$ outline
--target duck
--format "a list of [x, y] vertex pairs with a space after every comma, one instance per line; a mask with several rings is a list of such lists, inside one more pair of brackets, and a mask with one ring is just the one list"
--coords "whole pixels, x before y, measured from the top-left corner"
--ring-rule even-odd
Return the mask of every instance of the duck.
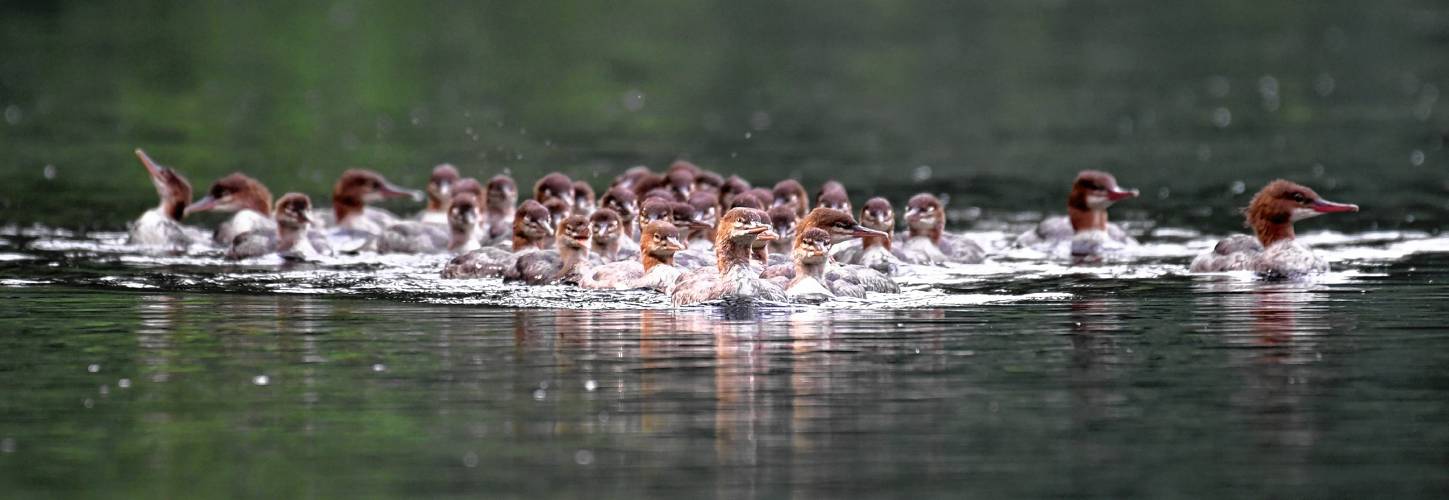
[[[752, 187], [750, 183], [737, 175], [732, 175], [724, 180], [719, 190], [721, 205], [730, 208], [734, 208], [734, 199], [738, 196], [751, 191]], [[756, 207], [762, 209], [764, 207]]]
[[808, 214], [810, 207], [808, 194], [801, 183], [794, 179], [787, 179], [777, 182], [768, 198], [772, 201], [771, 206], [790, 206], [796, 210], [797, 217], [803, 218]]
[[215, 181], [210, 188], [207, 195], [187, 206], [183, 211], [183, 215], [204, 211], [233, 212], [233, 217], [218, 226], [213, 235], [213, 241], [220, 246], [230, 246], [237, 235], [258, 230], [276, 230], [275, 221], [271, 218], [272, 198], [271, 192], [260, 182], [240, 172], [235, 172]]
[[291, 191], [278, 199], [272, 211], [276, 229], [262, 228], [236, 235], [225, 255], [227, 260], [239, 260], [276, 254], [287, 260], [311, 260], [317, 257], [332, 254], [326, 238], [309, 231], [312, 221], [312, 204], [308, 195]]
[[449, 239], [447, 251], [454, 255], [466, 253], [482, 248], [476, 233], [480, 231], [479, 222], [481, 218], [478, 198], [476, 194], [469, 192], [458, 192], [453, 195], [448, 204], [448, 215]]
[[1139, 190], [1121, 188], [1114, 176], [1106, 172], [1095, 170], [1085, 170], [1078, 173], [1068, 197], [1068, 215], [1045, 219], [1037, 227], [1020, 235], [1013, 244], [1018, 247], [1035, 248], [1049, 252], [1065, 246], [1069, 247], [1072, 259], [1079, 262], [1100, 260], [1105, 254], [1139, 244], [1119, 226], [1108, 221], [1107, 209], [1119, 201], [1139, 197]]
[[574, 182], [567, 176], [558, 172], [552, 172], [540, 178], [534, 185], [534, 200], [544, 204], [551, 199], [557, 199], [563, 201], [572, 208], [574, 201]]
[[[831, 236], [831, 245], [843, 243], [853, 238], [870, 237], [880, 237], [889, 238], [889, 234], [863, 226], [856, 221], [849, 213], [827, 208], [816, 208], [797, 224], [795, 229], [797, 236], [812, 229], [821, 229]], [[863, 287], [864, 291], [883, 293], [899, 293], [899, 287], [890, 277], [876, 270], [862, 266], [835, 263], [826, 267], [826, 278], [831, 281], [837, 280]], [[780, 278], [793, 279], [797, 270], [793, 262], [775, 263], [763, 269], [761, 276], [768, 279], [776, 279]]]
[[798, 223], [798, 216], [792, 206], [777, 206], [771, 208], [767, 211], [774, 231], [781, 237], [768, 243], [769, 255], [778, 255], [788, 259], [791, 254], [793, 245], [792, 243], [796, 235], [796, 227]]
[[810, 228], [801, 232], [795, 237], [791, 254], [795, 268], [794, 276], [783, 287], [787, 296], [794, 302], [817, 303], [827, 301], [838, 296], [865, 298], [866, 292], [862, 286], [843, 280], [829, 280], [826, 275], [826, 268], [829, 261], [832, 238], [829, 232], [819, 228]]
[[332, 211], [333, 225], [328, 234], [335, 248], [342, 252], [377, 251], [382, 234], [389, 228], [399, 223], [399, 219], [388, 211], [369, 207], [368, 204], [389, 198], [410, 197], [416, 201], [422, 201], [424, 195], [418, 191], [396, 186], [374, 171], [363, 169], [347, 169], [334, 184], [332, 199]]
[[907, 203], [907, 210], [904, 216], [907, 228], [907, 236], [904, 242], [896, 251], [896, 257], [904, 262], [912, 264], [939, 265], [947, 263], [958, 263], [969, 264], [980, 263], [984, 258], [985, 252], [978, 244], [966, 237], [946, 233], [945, 228], [947, 222], [944, 205], [936, 196], [926, 193], [914, 195]]
[[624, 290], [633, 289], [649, 289], [671, 295], [673, 287], [684, 271], [674, 265], [674, 255], [684, 248], [679, 229], [667, 221], [660, 220], [651, 222], [645, 226], [641, 236], [641, 249], [639, 259], [619, 261], [593, 267], [581, 285], [587, 288]]
[[520, 204], [513, 219], [512, 237], [507, 246], [497, 244], [482, 247], [462, 254], [449, 261], [441, 272], [441, 277], [447, 279], [495, 278], [503, 276], [505, 269], [513, 267], [519, 255], [539, 251], [548, 247], [554, 231], [548, 211], [539, 202], [529, 199]]
[[555, 228], [565, 218], [573, 214], [573, 205], [561, 198], [549, 198], [542, 203], [545, 208], [550, 214], [551, 223]]
[[573, 182], [573, 212], [582, 215], [587, 216], [591, 215], [596, 208], [595, 199], [595, 193], [591, 186], [585, 181], [581, 180], [577, 180]]
[[588, 219], [581, 215], [574, 214], [564, 218], [557, 227], [555, 238], [555, 248], [551, 250], [537, 251], [519, 255], [512, 266], [504, 270], [503, 278], [505, 282], [521, 282], [529, 285], [566, 284], [578, 284], [588, 269], [588, 254], [590, 246], [591, 231]]
[[614, 211], [619, 218], [623, 237], [633, 240], [639, 236], [637, 223], [638, 211], [635, 194], [627, 188], [621, 187], [612, 187], [599, 200], [598, 204], [600, 208], [604, 208]]
[[[896, 274], [902, 262], [892, 253], [892, 239], [888, 237], [872, 236], [864, 236], [858, 240], [839, 245], [833, 255], [837, 262], [844, 264], [862, 265], [888, 275]], [[891, 203], [884, 197], [875, 197], [868, 200], [862, 207], [860, 215], [860, 225], [889, 235], [894, 233], [895, 217]]]
[[688, 203], [692, 213], [691, 223], [687, 230], [688, 234], [686, 240], [691, 247], [698, 246], [706, 248], [712, 248], [712, 240], [720, 211], [717, 194], [709, 191], [697, 190], [691, 194]]
[[598, 208], [588, 217], [592, 235], [592, 243], [590, 257], [594, 262], [603, 263], [635, 259], [640, 249], [633, 239], [624, 236], [622, 219], [619, 214], [608, 208]]
[[181, 223], [192, 197], [192, 188], [187, 179], [176, 170], [160, 165], [150, 158], [143, 150], [138, 148], [133, 152], [147, 171], [160, 200], [159, 205], [145, 212], [136, 220], [129, 225], [127, 244], [172, 253], [184, 253], [199, 237]]
[[451, 198], [453, 184], [462, 179], [460, 173], [453, 165], [445, 163], [434, 167], [426, 188], [427, 204], [424, 210], [418, 214], [417, 219], [421, 222], [443, 226], [448, 224], [448, 203]]
[[763, 301], [784, 302], [787, 298], [780, 286], [762, 278], [750, 267], [752, 243], [758, 239], [770, 240], [776, 238], [770, 226], [767, 214], [762, 209], [734, 208], [724, 214], [718, 224], [714, 246], [716, 254], [716, 267], [696, 269], [680, 277], [671, 294], [671, 301], [676, 306], [692, 305], [716, 300]]
[[1293, 223], [1329, 213], [1358, 212], [1358, 205], [1327, 201], [1310, 188], [1287, 180], [1279, 179], [1269, 183], [1254, 196], [1245, 212], [1246, 224], [1254, 230], [1254, 236], [1236, 235], [1222, 240], [1210, 251], [1196, 257], [1190, 265], [1190, 271], [1195, 273], [1237, 271], [1250, 271], [1269, 278], [1290, 278], [1329, 271], [1328, 263], [1296, 239]]
[[634, 187], [643, 179], [656, 174], [651, 171], [649, 167], [642, 165], [636, 165], [627, 169], [616, 177], [611, 184], [610, 188], [621, 188], [633, 191]]
[[518, 203], [517, 187], [515, 181], [507, 175], [499, 174], [491, 178], [486, 185], [486, 194], [484, 198], [484, 219], [480, 226], [487, 228], [484, 241], [506, 241], [514, 224], [515, 207]]
[[854, 212], [847, 193], [841, 184], [835, 181], [827, 181], [823, 186], [816, 199], [816, 207], [830, 208], [849, 213]]

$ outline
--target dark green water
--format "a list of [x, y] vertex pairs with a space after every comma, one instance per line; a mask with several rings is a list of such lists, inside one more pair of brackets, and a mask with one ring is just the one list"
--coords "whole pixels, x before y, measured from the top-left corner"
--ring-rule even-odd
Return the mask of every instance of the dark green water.
[[[714, 2], [199, 2], [0, 2], [0, 485], [3, 498], [672, 497], [1444, 497], [1449, 487], [1449, 242], [1439, 234], [1449, 215], [1449, 4], [1426, 0], [1290, 2]], [[321, 200], [342, 168], [367, 165], [406, 185], [421, 186], [431, 165], [448, 160], [478, 178], [509, 170], [524, 184], [554, 168], [599, 184], [636, 162], [661, 167], [678, 156], [767, 183], [789, 174], [814, 184], [839, 177], [857, 198], [934, 191], [982, 212], [955, 225], [995, 242], [1043, 212], [1058, 212], [1069, 176], [1080, 168], [1106, 168], [1145, 195], [1113, 210], [1114, 218], [1144, 229], [1148, 254], [1104, 269], [1080, 270], [1000, 258], [990, 268], [911, 285], [910, 293], [850, 308], [668, 310], [655, 298], [438, 283], [435, 262], [361, 263], [315, 269], [234, 268], [211, 257], [151, 260], [116, 249], [117, 231], [156, 201], [130, 151], [138, 146], [187, 174], [198, 190], [234, 169], [254, 174], [278, 193], [297, 190]], [[1275, 283], [1184, 275], [1191, 253], [1242, 224], [1236, 211], [1266, 179], [1291, 177], [1364, 211], [1300, 223], [1336, 270], [1319, 281]]]

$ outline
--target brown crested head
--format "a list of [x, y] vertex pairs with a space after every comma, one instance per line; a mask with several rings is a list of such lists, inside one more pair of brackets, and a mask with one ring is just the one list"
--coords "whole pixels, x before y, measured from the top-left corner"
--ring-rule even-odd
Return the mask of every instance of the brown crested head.
[[445, 163], [434, 167], [426, 189], [429, 201], [428, 206], [430, 210], [443, 210], [451, 196], [455, 183], [461, 179], [459, 172], [453, 165]]
[[610, 188], [617, 187], [621, 187], [625, 189], [632, 189], [637, 183], [640, 178], [648, 175], [652, 175], [652, 171], [647, 166], [640, 165], [629, 168], [615, 178]]
[[592, 234], [588, 218], [581, 215], [569, 215], [559, 222], [556, 232], [556, 241], [560, 248], [580, 249], [589, 247]]
[[708, 170], [701, 170], [695, 174], [695, 187], [696, 191], [707, 191], [713, 193], [718, 198], [724, 183], [724, 178], [718, 173]]
[[842, 189], [824, 191], [817, 199], [817, 207], [829, 208], [846, 212], [853, 212], [847, 193]]
[[1084, 210], [1105, 210], [1113, 204], [1121, 200], [1138, 196], [1139, 192], [1135, 189], [1129, 190], [1121, 188], [1118, 184], [1114, 176], [1106, 172], [1094, 170], [1085, 170], [1078, 173], [1073, 185], [1072, 190], [1069, 196], [1068, 205], [1069, 209]]
[[909, 232], [912, 236], [925, 235], [929, 236], [934, 240], [938, 240], [947, 223], [945, 209], [940, 199], [930, 193], [920, 193], [909, 199], [904, 217]]
[[747, 208], [761, 210], [765, 209], [765, 205], [761, 203], [759, 198], [748, 192], [745, 192], [731, 199], [730, 208]]
[[312, 205], [310, 198], [305, 194], [293, 192], [289, 192], [277, 199], [273, 211], [273, 217], [279, 227], [293, 229], [302, 228], [314, 223], [311, 215]]
[[737, 175], [732, 175], [725, 179], [720, 189], [721, 201], [727, 204], [732, 204], [733, 198], [740, 194], [750, 191], [752, 187], [747, 181]]
[[569, 177], [561, 173], [556, 172], [552, 172], [539, 179], [535, 184], [534, 189], [534, 199], [542, 203], [554, 198], [565, 200], [572, 205], [574, 196], [573, 189], [573, 182]]
[[599, 207], [612, 210], [618, 214], [622, 219], [632, 219], [636, 214], [636, 196], [631, 190], [621, 187], [614, 187], [607, 191], [599, 201]]
[[746, 208], [733, 208], [725, 213], [721, 218], [716, 231], [716, 246], [717, 250], [725, 246], [758, 239], [765, 240], [774, 240], [779, 236], [771, 230], [768, 213], [762, 210]]
[[535, 200], [526, 200], [517, 208], [514, 219], [514, 250], [518, 251], [534, 242], [545, 240], [554, 234], [554, 226], [549, 210]]
[[862, 226], [847, 212], [826, 208], [815, 208], [796, 227], [797, 232], [803, 232], [811, 228], [817, 228], [827, 231], [832, 237], [832, 241], [838, 242], [857, 237], [890, 237], [886, 233]]
[[641, 238], [641, 246], [644, 253], [652, 255], [657, 258], [663, 258], [671, 256], [685, 247], [680, 237], [680, 232], [678, 228], [669, 222], [660, 220], [651, 222], [644, 226]]
[[820, 263], [825, 261], [829, 254], [829, 249], [833, 242], [833, 238], [828, 231], [818, 228], [809, 228], [799, 233], [793, 240], [792, 257], [799, 262], [810, 263]]
[[355, 200], [360, 203], [370, 203], [389, 198], [404, 197], [411, 197], [416, 201], [422, 201], [422, 194], [415, 190], [400, 187], [389, 182], [379, 173], [365, 169], [349, 169], [344, 172], [335, 183], [333, 193], [334, 203], [339, 199]]
[[451, 196], [448, 211], [449, 226], [456, 229], [476, 227], [480, 216], [481, 209], [478, 196], [471, 192], [460, 191]]
[[269, 190], [257, 180], [240, 173], [233, 173], [216, 181], [209, 189], [207, 195], [183, 209], [184, 214], [205, 211], [235, 212], [242, 210], [252, 210], [265, 215], [270, 215], [272, 207], [272, 196]]
[[622, 233], [622, 217], [616, 212], [607, 208], [600, 208], [592, 213], [589, 217], [591, 228], [595, 239], [601, 241], [611, 241], [618, 238]]
[[573, 214], [573, 207], [571, 203], [559, 198], [550, 198], [542, 203], [546, 210], [550, 213], [551, 221], [556, 225], [563, 219]]
[[798, 213], [803, 214], [805, 209], [809, 206], [808, 194], [801, 183], [793, 179], [785, 179], [777, 183], [774, 187], [771, 193], [771, 206], [779, 206], [786, 205], [795, 207]]
[[1357, 205], [1332, 202], [1324, 199], [1310, 188], [1285, 180], [1279, 179], [1268, 184], [1254, 196], [1245, 212], [1246, 224], [1254, 230], [1260, 242], [1265, 246], [1282, 240], [1295, 238], [1292, 225], [1295, 222], [1327, 213], [1356, 212], [1360, 209]]
[[506, 175], [500, 174], [490, 178], [485, 188], [485, 193], [482, 197], [486, 206], [492, 209], [505, 209], [513, 207], [517, 202], [518, 193], [516, 184], [512, 178]]
[[773, 230], [782, 238], [792, 238], [797, 235], [796, 230], [799, 220], [799, 218], [793, 208], [786, 206], [771, 207], [767, 212]]
[[180, 220], [184, 217], [187, 206], [191, 203], [192, 193], [192, 187], [186, 178], [173, 169], [156, 163], [142, 150], [138, 148], [134, 152], [137, 157], [146, 169], [161, 201], [160, 207], [164, 215], [173, 220]]
[[694, 189], [695, 177], [694, 172], [688, 169], [681, 168], [679, 169], [671, 169], [666, 176], [666, 187], [673, 195], [676, 201], [687, 201]]
[[848, 198], [848, 194], [843, 184], [836, 180], [831, 179], [824, 182], [821, 186], [816, 195], [816, 199], [818, 200], [826, 194], [832, 192], [837, 192], [837, 191]]
[[590, 213], [595, 207], [595, 193], [591, 186], [584, 180], [577, 180], [573, 182], [573, 202], [575, 210], [580, 213]]

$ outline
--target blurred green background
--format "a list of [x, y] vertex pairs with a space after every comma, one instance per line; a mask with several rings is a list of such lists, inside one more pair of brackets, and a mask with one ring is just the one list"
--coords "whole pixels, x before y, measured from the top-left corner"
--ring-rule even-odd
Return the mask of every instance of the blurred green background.
[[1366, 210], [1335, 221], [1344, 228], [1438, 228], [1449, 208], [1444, 142], [1449, 129], [1444, 93], [1449, 87], [1449, 4], [1428, 0], [1287, 2], [1027, 1], [1019, 2], [767, 1], [327, 2], [143, 1], [120, 2], [0, 2], [0, 223], [114, 229], [155, 203], [154, 191], [130, 151], [138, 146], [189, 176], [198, 191], [229, 171], [244, 170], [267, 183], [273, 192], [304, 191], [324, 205], [335, 175], [351, 165], [375, 168], [404, 185], [421, 186], [432, 164], [451, 161], [478, 178], [509, 171], [526, 184], [555, 169], [602, 184], [627, 166], [641, 163], [660, 168], [679, 156], [763, 183], [794, 175], [813, 185], [830, 176], [845, 180], [859, 202], [872, 193], [901, 198], [921, 189], [948, 194], [954, 207], [977, 206], [993, 211], [1059, 211], [1069, 177], [1080, 168], [1111, 169], [1125, 185], [1143, 188], [1144, 198], [1121, 207], [1120, 216], [1220, 231], [1241, 225], [1234, 209], [1271, 177], [1290, 177]]

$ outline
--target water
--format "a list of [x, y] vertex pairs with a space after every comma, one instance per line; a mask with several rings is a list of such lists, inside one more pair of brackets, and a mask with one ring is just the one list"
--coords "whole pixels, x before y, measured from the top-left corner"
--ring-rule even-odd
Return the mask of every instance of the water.
[[[890, 3], [586, 2], [478, 6], [473, 4], [152, 2], [6, 4], [0, 15], [0, 346], [0, 489], [9, 497], [621, 497], [1435, 497], [1449, 490], [1449, 313], [1446, 160], [1449, 10], [1439, 1], [1220, 2], [1172, 7], [1139, 2]], [[525, 185], [553, 168], [601, 183], [635, 162], [659, 167], [677, 157], [763, 181], [792, 174], [812, 188], [829, 176], [843, 180], [857, 199], [932, 191], [948, 196], [954, 224], [994, 252], [988, 264], [923, 270], [902, 278], [904, 294], [812, 306], [674, 309], [659, 295], [435, 279], [441, 258], [357, 256], [299, 265], [222, 261], [218, 251], [173, 258], [142, 255], [124, 246], [124, 224], [156, 201], [130, 150], [139, 146], [187, 175], [198, 191], [226, 172], [244, 169], [280, 192], [305, 191], [324, 206], [332, 179], [346, 166], [365, 165], [416, 188], [434, 163], [449, 160], [474, 177], [509, 170]], [[1334, 272], [1305, 281], [1263, 282], [1244, 275], [1187, 275], [1186, 264], [1221, 235], [1242, 229], [1238, 209], [1264, 181], [1290, 177], [1364, 210], [1299, 223], [1300, 235], [1333, 264]], [[1107, 168], [1144, 195], [1112, 210], [1146, 244], [1126, 259], [1080, 268], [1005, 245], [1011, 236], [1061, 206], [1067, 180], [1084, 167]]]

